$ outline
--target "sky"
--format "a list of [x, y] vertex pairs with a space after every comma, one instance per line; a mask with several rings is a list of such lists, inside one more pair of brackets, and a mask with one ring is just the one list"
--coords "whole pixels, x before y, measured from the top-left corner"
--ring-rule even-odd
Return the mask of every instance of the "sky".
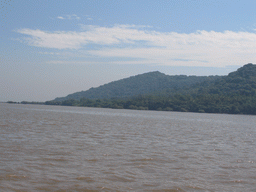
[[87, 90], [92, 87], [96, 87], [117, 80], [131, 76], [152, 71], [159, 71], [168, 75], [226, 75], [248, 63], [256, 63], [256, 0], [158, 0], [53, 0], [1, 0], [0, 11], [0, 101], [45, 101], [64, 96], [75, 92]]

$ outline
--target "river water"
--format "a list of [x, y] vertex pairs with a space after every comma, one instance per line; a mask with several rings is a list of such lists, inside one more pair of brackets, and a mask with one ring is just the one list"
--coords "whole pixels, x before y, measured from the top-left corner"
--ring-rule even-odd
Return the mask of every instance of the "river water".
[[34, 105], [8, 104], [0, 103], [0, 191], [154, 191], [256, 191], [256, 116], [212, 114], [146, 111], [124, 110], [73, 107]]

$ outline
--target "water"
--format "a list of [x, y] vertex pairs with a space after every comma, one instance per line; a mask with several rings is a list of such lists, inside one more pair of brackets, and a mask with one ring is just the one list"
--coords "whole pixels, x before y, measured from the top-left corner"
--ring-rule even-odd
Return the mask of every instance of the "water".
[[122, 110], [53, 106], [6, 104], [1, 103], [0, 108], [0, 191], [155, 191], [256, 191], [256, 148], [255, 144], [256, 132], [255, 128], [256, 116], [186, 113], [146, 111]]

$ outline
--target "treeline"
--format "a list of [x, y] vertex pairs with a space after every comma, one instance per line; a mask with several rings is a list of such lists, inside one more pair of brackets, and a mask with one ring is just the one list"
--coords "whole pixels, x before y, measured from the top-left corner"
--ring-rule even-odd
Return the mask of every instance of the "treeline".
[[45, 104], [45, 102], [41, 102], [33, 101], [32, 102], [28, 101], [23, 101], [19, 102], [13, 101], [8, 101], [5, 103], [14, 104], [38, 104], [36, 105], [41, 104], [41, 105]]
[[31, 101], [22, 101], [21, 104], [38, 104], [36, 105], [43, 104], [41, 105], [45, 104], [45, 102], [41, 102], [33, 101], [29, 102]]
[[231, 96], [232, 95], [206, 94], [198, 95], [194, 96], [188, 95], [177, 94], [171, 97], [151, 96], [153, 95], [145, 96], [139, 96], [128, 99], [90, 99], [84, 98], [77, 100], [72, 99], [63, 101], [48, 101], [44, 103], [47, 105], [56, 105], [73, 106], [96, 107], [104, 108], [125, 109], [147, 110], [170, 111], [192, 112], [209, 113], [217, 113], [240, 114], [256, 114], [256, 96], [235, 95]]

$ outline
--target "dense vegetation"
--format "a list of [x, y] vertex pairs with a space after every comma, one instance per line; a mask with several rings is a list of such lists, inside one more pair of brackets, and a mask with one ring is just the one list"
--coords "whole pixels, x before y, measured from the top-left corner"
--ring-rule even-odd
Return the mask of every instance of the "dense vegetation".
[[123, 100], [125, 99], [88, 99], [84, 98], [79, 101], [73, 99], [64, 101], [47, 101], [46, 104], [49, 105], [56, 105], [75, 106], [98, 107], [106, 108], [127, 109], [150, 110], [172, 111], [195, 112], [218, 113], [243, 114], [256, 114], [256, 97], [251, 97], [238, 95], [230, 96], [226, 95], [210, 94], [202, 94], [194, 97], [190, 95], [184, 95], [178, 94], [171, 97], [143, 96], [139, 96], [134, 98]]
[[32, 101], [21, 101], [21, 104], [31, 104], [42, 105], [46, 103], [44, 102], [40, 102], [34, 101], [30, 102]]
[[[101, 97], [95, 98], [83, 97], [78, 99], [70, 98], [72, 99], [48, 101], [44, 104], [51, 105], [81, 106], [126, 109], [153, 110], [176, 111], [201, 112], [214, 113], [246, 114], [256, 114], [256, 65], [248, 64], [231, 73], [227, 76], [217, 77], [202, 77], [201, 79], [195, 76], [167, 76], [158, 72], [154, 72], [122, 80], [111, 83], [112, 85], [123, 84], [125, 80], [144, 77], [148, 79], [142, 81], [144, 85], [148, 82], [154, 84], [149, 89], [146, 85], [142, 90], [145, 90], [131, 96], [110, 98], [109, 96], [102, 98]], [[108, 84], [101, 87], [108, 87], [112, 87]], [[131, 90], [131, 86], [128, 86], [128, 90]], [[178, 84], [169, 83], [174, 81]], [[126, 90], [124, 86], [122, 90]], [[160, 90], [156, 88], [160, 86]]]

